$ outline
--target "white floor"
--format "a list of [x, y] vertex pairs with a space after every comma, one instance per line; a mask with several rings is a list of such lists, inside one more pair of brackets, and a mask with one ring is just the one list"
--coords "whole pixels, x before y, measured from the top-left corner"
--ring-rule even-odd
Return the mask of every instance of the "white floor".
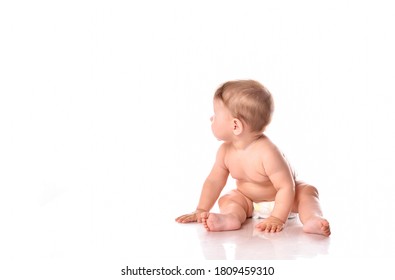
[[[267, 265], [276, 260], [311, 260], [302, 267], [310, 267], [312, 263], [325, 268], [334, 264], [338, 267], [350, 261], [361, 260], [363, 265], [367, 261], [369, 273], [388, 271], [388, 258], [395, 259], [395, 250], [393, 217], [394, 209], [391, 196], [382, 196], [381, 200], [361, 208], [359, 203], [347, 204], [347, 197], [325, 199], [325, 202], [334, 201], [325, 207], [328, 211], [326, 216], [331, 223], [333, 233], [329, 238], [303, 233], [301, 225], [297, 218], [290, 220], [283, 232], [275, 234], [260, 233], [253, 229], [258, 220], [250, 219], [244, 224], [241, 230], [225, 232], [206, 232], [201, 224], [178, 224], [173, 220], [180, 213], [176, 198], [170, 198], [170, 205], [159, 208], [161, 196], [152, 200], [151, 204], [140, 202], [141, 197], [113, 193], [109, 191], [101, 194], [75, 191], [55, 194], [47, 193], [47, 200], [43, 201], [40, 207], [24, 208], [19, 212], [14, 208], [10, 218], [5, 220], [5, 227], [1, 234], [3, 273], [14, 276], [7, 279], [19, 279], [21, 275], [25, 276], [39, 274], [45, 279], [50, 279], [53, 275], [62, 271], [57, 279], [69, 279], [74, 276], [91, 277], [95, 274], [96, 279], [115, 279], [123, 267], [143, 265], [176, 265], [186, 263], [197, 266], [205, 266], [209, 260], [226, 260], [228, 265], [234, 260], [265, 260]], [[12, 274], [21, 267], [25, 268], [18, 274]], [[140, 207], [145, 204], [147, 208]]]
[[[203, 229], [201, 225], [179, 225], [174, 228], [175, 231], [184, 231], [193, 238], [186, 238], [180, 248], [185, 248], [187, 244], [193, 242], [192, 239], [198, 239], [198, 245], [194, 253], [201, 258], [209, 260], [272, 260], [279, 259], [284, 260], [302, 258], [311, 258], [328, 255], [330, 246], [330, 238], [326, 238], [318, 235], [307, 235], [302, 232], [301, 225], [297, 219], [289, 220], [286, 229], [282, 232], [278, 234], [273, 234], [263, 233], [255, 230], [254, 227], [260, 220], [248, 219], [240, 231], [220, 232], [208, 232]], [[185, 251], [179, 250], [180, 257], [188, 257]]]
[[[395, 257], [395, 244], [391, 237], [394, 227], [393, 225], [381, 226], [384, 221], [378, 217], [375, 221], [379, 224], [375, 226], [367, 222], [369, 218], [357, 217], [353, 220], [348, 221], [349, 213], [345, 214], [342, 219], [342, 213], [330, 217], [333, 234], [329, 238], [317, 235], [307, 234], [302, 231], [302, 226], [297, 218], [288, 221], [285, 230], [278, 234], [263, 233], [255, 230], [254, 226], [260, 220], [250, 219], [243, 225], [242, 230], [225, 232], [207, 232], [201, 224], [182, 224], [172, 223], [171, 219], [163, 221], [146, 221], [141, 229], [133, 239], [125, 243], [129, 245], [130, 251], [124, 255], [134, 256], [148, 259], [154, 257], [168, 259], [213, 260], [282, 260], [336, 258], [356, 258], [367, 257], [372, 258]], [[147, 233], [143, 228], [152, 228]], [[367, 221], [366, 225], [361, 221]]]

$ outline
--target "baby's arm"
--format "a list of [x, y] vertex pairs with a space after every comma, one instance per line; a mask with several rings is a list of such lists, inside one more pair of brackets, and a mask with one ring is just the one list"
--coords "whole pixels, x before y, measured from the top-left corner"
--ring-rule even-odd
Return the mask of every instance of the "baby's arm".
[[275, 205], [270, 217], [269, 217], [256, 226], [263, 231], [272, 232], [276, 232], [281, 231], [287, 219], [293, 205], [295, 194], [295, 183], [289, 166], [282, 154], [277, 148], [273, 147], [266, 151], [263, 160], [263, 164], [267, 176], [268, 176], [274, 187], [277, 191], [275, 199]]
[[199, 202], [196, 211], [192, 212], [193, 213], [183, 215], [175, 219], [180, 223], [197, 222], [201, 222], [200, 213], [207, 212], [211, 209], [218, 198], [222, 190], [226, 184], [227, 179], [229, 175], [229, 172], [224, 163], [224, 159], [226, 151], [226, 148], [224, 144], [222, 144], [217, 153], [216, 160], [212, 169], [210, 173], [204, 183], [203, 186]]

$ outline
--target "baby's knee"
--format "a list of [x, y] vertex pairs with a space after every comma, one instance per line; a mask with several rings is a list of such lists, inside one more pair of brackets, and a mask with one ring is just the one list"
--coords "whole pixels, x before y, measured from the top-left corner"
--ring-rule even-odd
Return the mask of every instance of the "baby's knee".
[[306, 184], [302, 184], [304, 185], [297, 186], [296, 190], [296, 194], [303, 195], [308, 195], [313, 196], [318, 198], [319, 197], [319, 193], [317, 188], [314, 186]]
[[231, 194], [224, 194], [226, 195], [221, 196], [218, 201], [218, 203], [220, 206], [224, 204], [224, 203], [228, 203], [230, 201], [234, 200]]
[[317, 188], [311, 185], [307, 185], [304, 190], [307, 194], [317, 197], [319, 196], [319, 193]]
[[222, 196], [218, 199], [218, 204], [220, 205], [223, 204], [227, 199], [228, 201], [228, 195], [226, 194]]
[[245, 198], [239, 193], [236, 191], [232, 191], [227, 194], [226, 194], [219, 198], [218, 203], [220, 206], [226, 203], [231, 203], [229, 202], [240, 204], [243, 206], [246, 206], [243, 204], [246, 204]]

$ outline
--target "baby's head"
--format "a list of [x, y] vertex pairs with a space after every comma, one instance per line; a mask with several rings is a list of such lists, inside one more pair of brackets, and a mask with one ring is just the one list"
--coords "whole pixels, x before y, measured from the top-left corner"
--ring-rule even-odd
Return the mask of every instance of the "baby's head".
[[220, 100], [230, 112], [234, 118], [237, 118], [250, 128], [251, 132], [263, 132], [271, 120], [274, 107], [273, 99], [271, 94], [263, 85], [256, 81], [252, 80], [237, 80], [227, 82], [220, 86], [216, 91], [214, 95], [214, 100]]

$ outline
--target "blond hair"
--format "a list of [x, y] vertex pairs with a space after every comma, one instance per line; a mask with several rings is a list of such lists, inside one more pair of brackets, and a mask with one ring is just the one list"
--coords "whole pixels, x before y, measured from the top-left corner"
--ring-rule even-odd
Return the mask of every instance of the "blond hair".
[[274, 107], [273, 99], [271, 93], [263, 85], [256, 81], [252, 80], [238, 80], [234, 81], [229, 81], [221, 85], [216, 91], [214, 95], [214, 99], [218, 99], [222, 101], [226, 107], [230, 110], [232, 116], [239, 119], [247, 124], [253, 132], [263, 132], [271, 120]]

